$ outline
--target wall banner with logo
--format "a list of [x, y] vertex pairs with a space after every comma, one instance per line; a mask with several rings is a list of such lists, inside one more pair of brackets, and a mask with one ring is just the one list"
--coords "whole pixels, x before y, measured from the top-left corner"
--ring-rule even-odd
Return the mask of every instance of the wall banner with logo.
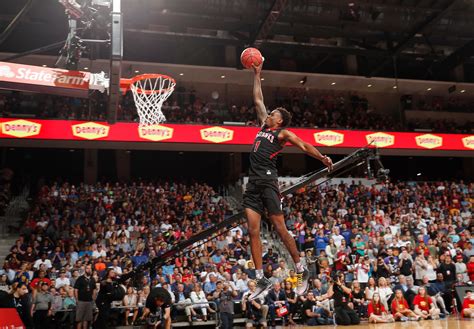
[[[93, 122], [58, 120], [43, 120], [4, 118], [0, 118], [0, 139], [76, 140], [95, 140], [117, 142], [181, 143], [196, 144], [252, 145], [259, 128], [255, 127], [229, 126], [213, 126], [177, 124], [164, 124], [141, 127], [136, 123], [118, 123], [111, 125], [104, 122]], [[448, 150], [456, 150], [465, 151], [474, 150], [474, 135], [452, 134], [389, 132], [338, 130], [326, 130], [295, 128], [289, 129], [305, 141], [317, 146], [323, 146], [339, 148], [358, 148], [371, 144], [381, 148], [394, 149]]]

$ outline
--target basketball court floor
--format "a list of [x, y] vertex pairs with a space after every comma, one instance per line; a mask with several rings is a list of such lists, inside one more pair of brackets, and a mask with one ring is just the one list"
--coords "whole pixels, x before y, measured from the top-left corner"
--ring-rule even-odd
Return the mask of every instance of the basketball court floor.
[[[349, 326], [336, 326], [342, 329], [361, 329], [361, 327], [365, 328], [374, 329], [439, 329], [474, 329], [474, 319], [463, 319], [452, 316], [447, 319], [439, 320], [428, 321], [412, 322], [404, 322], [384, 323], [370, 324], [367, 322], [363, 322], [359, 325]], [[308, 326], [298, 325], [296, 326], [277, 326], [276, 329], [289, 328], [334, 328], [334, 326]]]

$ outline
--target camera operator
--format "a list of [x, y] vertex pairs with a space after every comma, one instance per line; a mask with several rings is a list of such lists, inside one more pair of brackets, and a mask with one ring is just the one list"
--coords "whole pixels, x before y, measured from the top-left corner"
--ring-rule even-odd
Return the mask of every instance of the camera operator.
[[95, 327], [100, 329], [104, 328], [108, 328], [109, 319], [111, 308], [112, 302], [118, 300], [122, 300], [126, 293], [126, 289], [115, 282], [116, 277], [116, 273], [113, 268], [109, 268], [106, 273], [105, 278], [100, 284], [100, 289], [96, 300], [96, 304], [98, 308], [99, 312], [98, 316], [95, 323]]
[[328, 291], [328, 297], [334, 299], [335, 315], [336, 324], [341, 325], [355, 325], [360, 323], [360, 319], [355, 310], [349, 306], [349, 302], [350, 298], [352, 292], [351, 289], [345, 286], [345, 278], [344, 273], [338, 272], [340, 273], [336, 273], [334, 280], [330, 285]]
[[[141, 318], [143, 320], [148, 319], [148, 324], [153, 328], [171, 329], [171, 315], [172, 297], [168, 290], [160, 287], [157, 287], [152, 289], [146, 300], [145, 307], [143, 314]], [[158, 312], [160, 315], [160, 320], [157, 319]], [[155, 319], [152, 322], [150, 319], [151, 318]]]
[[238, 294], [232, 287], [229, 283], [225, 282], [223, 286], [223, 291], [221, 291], [218, 297], [219, 299], [219, 303], [218, 305], [222, 323], [221, 328], [224, 329], [232, 329], [233, 327], [234, 304], [233, 300]]

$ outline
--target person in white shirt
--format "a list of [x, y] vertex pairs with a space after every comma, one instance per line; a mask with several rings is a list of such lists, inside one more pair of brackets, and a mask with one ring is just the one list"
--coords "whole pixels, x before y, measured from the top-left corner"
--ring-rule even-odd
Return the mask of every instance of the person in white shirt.
[[421, 282], [424, 275], [426, 275], [426, 272], [428, 264], [423, 254], [421, 252], [417, 257], [416, 255], [415, 264], [415, 280], [418, 280], [416, 281]]
[[48, 269], [52, 268], [52, 264], [50, 260], [45, 257], [47, 257], [46, 253], [42, 253], [40, 259], [36, 260], [33, 266], [35, 269], [39, 269], [39, 268], [43, 263], [46, 267], [46, 269]]
[[119, 276], [122, 275], [123, 272], [121, 267], [120, 267], [117, 259], [115, 259], [112, 262], [112, 266], [110, 267], [114, 269], [114, 270]]
[[94, 250], [92, 254], [92, 258], [96, 259], [100, 257], [104, 257], [104, 259], [107, 255], [106, 252], [102, 246], [103, 245], [98, 245], [95, 250]]
[[342, 243], [342, 240], [344, 240], [344, 238], [340, 233], [339, 228], [335, 227], [333, 230], [333, 235], [331, 237], [334, 241], [335, 244], [337, 248], [341, 248], [340, 247]]
[[366, 257], [361, 257], [360, 256], [359, 261], [360, 262], [355, 265], [357, 281], [361, 284], [362, 289], [364, 289], [367, 285], [369, 278], [370, 265], [368, 256], [364, 256]]
[[380, 296], [380, 301], [384, 306], [386, 310], [389, 310], [388, 303], [388, 301], [393, 293], [393, 290], [388, 286], [386, 278], [382, 277], [380, 277], [378, 281], [378, 286], [376, 290], [376, 292], [378, 292]]
[[[124, 297], [122, 302], [124, 307], [130, 307], [125, 309], [125, 324], [126, 326], [133, 325], [138, 315], [138, 308], [137, 308], [139, 296], [132, 286], [127, 287], [127, 293]], [[132, 321], [129, 320], [130, 317], [132, 317]]]
[[237, 280], [236, 287], [237, 288], [236, 290], [240, 292], [242, 294], [248, 291], [248, 283], [249, 281], [247, 273], [243, 272], [240, 277], [241, 278]]
[[211, 313], [215, 313], [215, 312], [210, 306], [206, 297], [205, 293], [202, 289], [201, 284], [197, 283], [194, 287], [194, 288], [190, 295], [191, 301], [194, 303], [193, 308], [201, 310], [202, 316], [203, 314], [204, 321], [207, 321], [207, 317], [208, 311]]
[[70, 286], [70, 280], [66, 275], [66, 271], [63, 269], [61, 269], [59, 278], [56, 279], [55, 288], [58, 289], [64, 286], [66, 286], [64, 287]]

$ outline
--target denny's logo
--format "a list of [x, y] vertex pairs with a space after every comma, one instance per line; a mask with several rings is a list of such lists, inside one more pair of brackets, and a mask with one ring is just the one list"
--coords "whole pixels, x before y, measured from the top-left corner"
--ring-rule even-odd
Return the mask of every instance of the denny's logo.
[[40, 133], [41, 128], [41, 124], [25, 120], [15, 120], [1, 123], [1, 129], [3, 134], [21, 138], [37, 135]]
[[376, 133], [372, 134], [366, 135], [366, 139], [368, 144], [373, 144], [374, 146], [381, 147], [385, 147], [393, 145], [395, 141], [395, 136], [388, 134], [380, 132]]
[[472, 149], [474, 149], [474, 136], [467, 136], [469, 137], [465, 137], [462, 139], [464, 147]]
[[341, 144], [344, 142], [344, 134], [343, 134], [328, 130], [325, 131], [317, 133], [315, 133], [314, 136], [316, 143], [317, 143], [328, 146], [332, 146], [336, 145]]
[[108, 136], [110, 127], [105, 125], [100, 124], [93, 122], [87, 122], [80, 124], [72, 125], [72, 132], [74, 136], [90, 140], [106, 137]]
[[415, 137], [417, 145], [424, 148], [431, 149], [436, 148], [442, 146], [443, 141], [442, 137], [430, 134], [425, 134], [423, 135], [417, 136]]
[[220, 143], [228, 141], [232, 141], [234, 132], [233, 130], [215, 126], [217, 127], [213, 127], [200, 130], [202, 139], [208, 141], [215, 143]]
[[149, 125], [145, 126], [139, 126], [138, 130], [140, 138], [147, 139], [153, 141], [160, 141], [172, 138], [173, 136], [174, 129], [172, 128], [160, 125]]

